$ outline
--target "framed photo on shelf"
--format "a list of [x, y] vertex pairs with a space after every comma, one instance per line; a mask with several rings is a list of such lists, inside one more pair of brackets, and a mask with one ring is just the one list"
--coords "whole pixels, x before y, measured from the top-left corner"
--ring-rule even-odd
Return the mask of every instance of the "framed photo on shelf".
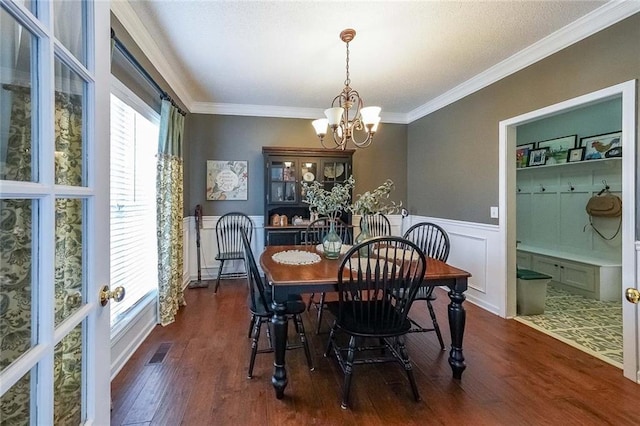
[[545, 165], [547, 160], [548, 148], [538, 148], [529, 151], [529, 156], [528, 167]]
[[576, 147], [577, 135], [570, 135], [539, 142], [538, 141], [536, 148], [548, 148], [546, 164], [561, 164], [567, 162], [568, 154], [569, 150]]
[[622, 133], [621, 131], [597, 135], [589, 136], [580, 139], [580, 146], [585, 148], [584, 160], [588, 160], [621, 157], [622, 155], [621, 137]]
[[573, 148], [568, 151], [567, 160], [567, 162], [578, 162], [583, 160], [584, 158], [585, 147], [577, 147], [577, 148]]
[[525, 144], [516, 146], [516, 168], [522, 168], [527, 167], [529, 158], [529, 152], [536, 147], [534, 143]]

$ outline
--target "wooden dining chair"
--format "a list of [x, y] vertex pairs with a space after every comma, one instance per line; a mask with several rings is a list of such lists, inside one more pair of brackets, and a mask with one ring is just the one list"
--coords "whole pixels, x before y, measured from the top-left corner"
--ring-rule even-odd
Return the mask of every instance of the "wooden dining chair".
[[221, 278], [238, 278], [246, 276], [247, 267], [245, 262], [245, 272], [223, 272], [225, 261], [236, 260], [244, 260], [242, 237], [243, 230], [247, 235], [250, 243], [253, 233], [253, 222], [246, 214], [239, 212], [232, 212], [222, 215], [215, 226], [217, 246], [218, 252], [215, 259], [220, 262], [214, 292], [216, 293], [219, 287]]
[[[352, 244], [352, 237], [351, 228], [345, 222], [340, 219], [320, 218], [311, 222], [307, 227], [304, 234], [303, 245], [315, 245], [322, 244], [324, 236], [329, 232], [330, 226], [330, 222], [333, 221], [335, 230], [341, 238], [344, 244]], [[319, 302], [315, 300], [315, 293], [311, 293], [306, 310], [310, 310], [312, 306], [316, 308], [317, 312], [316, 325], [316, 334], [319, 334], [323, 315], [323, 310], [326, 294], [321, 293]]]
[[[333, 353], [344, 374], [344, 380], [341, 407], [347, 409], [349, 402], [349, 394], [355, 365], [396, 361], [402, 365], [406, 371], [415, 400], [419, 401], [420, 397], [413, 373], [411, 362], [404, 344], [404, 337], [413, 326], [407, 316], [416, 293], [424, 277], [426, 265], [426, 259], [420, 248], [412, 242], [400, 237], [387, 236], [370, 239], [351, 248], [344, 256], [338, 270], [338, 301], [325, 303], [327, 307], [335, 316], [325, 353], [327, 357]], [[343, 346], [339, 334], [345, 334], [349, 337], [347, 346]], [[371, 340], [364, 344], [365, 339]]]
[[366, 215], [361, 216], [360, 221], [360, 229], [364, 228], [363, 227], [363, 221], [366, 221], [369, 233], [371, 237], [386, 236], [392, 236], [391, 225], [389, 220], [384, 214], [379, 213]]
[[[247, 378], [252, 378], [256, 355], [260, 353], [269, 353], [273, 352], [272, 342], [270, 336], [269, 328], [267, 328], [267, 334], [269, 346], [265, 349], [258, 349], [262, 326], [265, 322], [269, 324], [274, 314], [271, 306], [272, 296], [270, 289], [264, 284], [251, 249], [251, 244], [246, 233], [241, 231], [241, 240], [243, 244], [243, 252], [248, 271], [247, 277], [249, 285], [249, 293], [248, 304], [251, 315], [251, 336], [252, 340], [250, 361]], [[309, 369], [314, 370], [311, 354], [301, 315], [307, 309], [301, 295], [291, 295], [286, 304], [287, 308], [285, 313], [289, 320], [292, 320], [300, 340], [300, 344], [294, 345], [287, 345], [287, 349], [304, 348]]]
[[[426, 256], [445, 262], [447, 261], [450, 249], [450, 240], [445, 230], [437, 224], [426, 222], [422, 222], [414, 225], [405, 232], [404, 238], [412, 241], [419, 246]], [[432, 323], [432, 327], [423, 327], [411, 319], [414, 327], [410, 332], [428, 332], [435, 331], [442, 350], [446, 350], [442, 335], [432, 303], [436, 298], [434, 292], [434, 287], [428, 287], [424, 286], [419, 288], [414, 300], [425, 300]]]

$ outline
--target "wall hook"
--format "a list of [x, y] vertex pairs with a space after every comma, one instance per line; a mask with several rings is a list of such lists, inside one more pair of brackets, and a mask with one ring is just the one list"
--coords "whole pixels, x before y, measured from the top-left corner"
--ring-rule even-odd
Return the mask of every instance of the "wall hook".
[[603, 189], [599, 191], [598, 196], [603, 194], [604, 193], [609, 191], [610, 187], [607, 183], [606, 180], [603, 179], [602, 182], [604, 186], [604, 188]]
[[575, 188], [569, 180], [568, 184], [570, 191], [574, 191], [575, 189]]
[[547, 191], [546, 190], [546, 188], [541, 184], [539, 185], [540, 187], [541, 192]]

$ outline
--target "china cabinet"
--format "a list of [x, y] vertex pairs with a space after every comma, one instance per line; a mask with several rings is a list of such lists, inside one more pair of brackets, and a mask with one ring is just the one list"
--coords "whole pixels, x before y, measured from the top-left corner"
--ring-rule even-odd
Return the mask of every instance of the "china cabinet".
[[[304, 233], [310, 220], [309, 204], [304, 203], [304, 191], [302, 187], [303, 182], [311, 183], [318, 180], [326, 190], [330, 190], [336, 183], [343, 183], [352, 173], [352, 157], [355, 150], [330, 150], [315, 148], [263, 147], [264, 166], [265, 216], [265, 245], [301, 244], [304, 240]], [[350, 224], [350, 215], [344, 214], [342, 218], [346, 223]]]

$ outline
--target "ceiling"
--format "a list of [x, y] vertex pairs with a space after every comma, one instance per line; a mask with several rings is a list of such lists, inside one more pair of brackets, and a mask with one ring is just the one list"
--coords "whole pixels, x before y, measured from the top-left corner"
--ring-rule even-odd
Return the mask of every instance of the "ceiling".
[[616, 2], [596, 1], [348, 1], [188, 1], [184, 0], [142, 1], [112, 1], [114, 13], [191, 112], [309, 118], [322, 116], [322, 112], [342, 89], [345, 78], [346, 45], [339, 39], [340, 30], [353, 27], [358, 33], [350, 45], [350, 86], [359, 91], [366, 105], [382, 106], [382, 121], [407, 123], [449, 102], [487, 85], [601, 29], [596, 18], [614, 7]]

